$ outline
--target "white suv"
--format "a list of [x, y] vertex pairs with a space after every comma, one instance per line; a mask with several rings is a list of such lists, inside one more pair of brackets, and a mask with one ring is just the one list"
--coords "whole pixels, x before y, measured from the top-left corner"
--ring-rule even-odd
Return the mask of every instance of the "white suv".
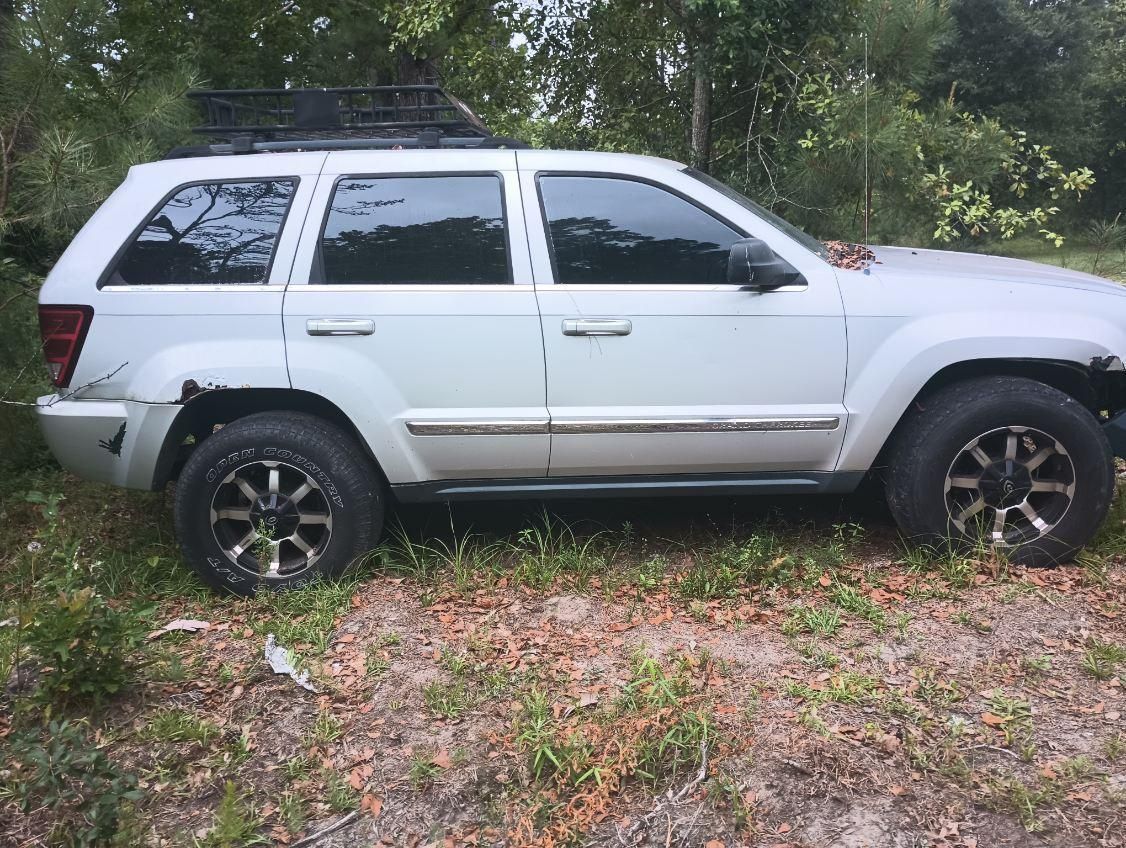
[[[134, 168], [73, 241], [44, 284], [39, 302], [45, 349], [59, 393], [39, 401], [41, 427], [58, 461], [81, 477], [155, 490], [176, 479], [175, 520], [186, 559], [208, 583], [240, 593], [297, 586], [338, 574], [379, 540], [387, 501], [851, 491], [872, 468], [885, 467], [888, 502], [905, 535], [926, 540], [986, 540], [1025, 564], [1049, 564], [1071, 556], [1099, 527], [1115, 490], [1112, 453], [1126, 454], [1125, 289], [1101, 278], [1026, 262], [957, 253], [882, 247], [852, 271], [831, 265], [826, 247], [728, 188], [673, 161], [623, 154], [510, 149], [473, 128], [459, 136], [425, 114], [385, 139], [354, 137], [387, 115], [350, 104], [341, 138], [282, 136], [282, 127]], [[323, 127], [345, 95], [334, 90], [309, 94], [296, 125]]]

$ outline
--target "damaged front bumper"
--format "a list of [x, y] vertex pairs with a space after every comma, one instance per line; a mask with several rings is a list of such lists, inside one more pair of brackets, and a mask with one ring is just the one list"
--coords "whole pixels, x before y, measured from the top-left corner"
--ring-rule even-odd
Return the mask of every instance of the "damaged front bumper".
[[57, 394], [38, 398], [37, 416], [40, 428], [53, 455], [64, 468], [82, 478], [129, 488], [151, 489], [158, 460], [165, 436], [182, 407], [175, 404], [153, 404], [129, 401], [58, 399]]

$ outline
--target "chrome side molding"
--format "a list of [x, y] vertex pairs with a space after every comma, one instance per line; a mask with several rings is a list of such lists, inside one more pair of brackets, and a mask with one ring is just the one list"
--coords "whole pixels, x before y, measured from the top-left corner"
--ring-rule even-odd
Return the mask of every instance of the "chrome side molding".
[[549, 422], [545, 419], [539, 420], [458, 421], [407, 421], [406, 426], [410, 435], [427, 436], [523, 435], [549, 433]]
[[551, 421], [550, 428], [551, 434], [638, 434], [661, 433], [705, 433], [834, 430], [839, 426], [839, 417], [826, 416], [805, 418], [707, 418], [685, 419], [634, 419], [578, 420]]
[[461, 421], [407, 421], [406, 426], [410, 435], [423, 436], [521, 435], [536, 434], [574, 435], [593, 434], [643, 434], [823, 431], [832, 431], [838, 428], [840, 420], [836, 415], [800, 418], [784, 417], [665, 419], [582, 419], [558, 421], [535, 420]]

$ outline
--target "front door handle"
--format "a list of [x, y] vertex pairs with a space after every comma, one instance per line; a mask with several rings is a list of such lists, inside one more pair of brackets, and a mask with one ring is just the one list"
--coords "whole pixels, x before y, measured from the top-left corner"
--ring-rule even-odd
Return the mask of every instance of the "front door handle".
[[375, 329], [374, 321], [366, 319], [320, 318], [318, 319], [308, 319], [306, 326], [308, 335], [316, 336], [372, 335]]
[[629, 335], [632, 331], [632, 321], [625, 319], [563, 319], [562, 324], [562, 333], [567, 336], [608, 336], [615, 335], [620, 336]]

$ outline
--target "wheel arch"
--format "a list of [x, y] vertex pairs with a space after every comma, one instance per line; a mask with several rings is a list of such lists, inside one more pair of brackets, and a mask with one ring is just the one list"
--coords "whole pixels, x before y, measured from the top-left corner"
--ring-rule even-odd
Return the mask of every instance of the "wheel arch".
[[175, 479], [192, 449], [215, 431], [216, 427], [225, 425], [251, 414], [266, 412], [299, 412], [313, 415], [335, 425], [353, 437], [365, 451], [386, 485], [386, 476], [371, 448], [351, 419], [334, 403], [320, 395], [305, 390], [265, 388], [225, 388], [202, 391], [184, 402], [166, 435], [156, 463], [152, 487], [158, 489]]
[[1126, 371], [1122, 371], [1120, 362], [1117, 369], [1098, 367], [1095, 361], [1087, 365], [1067, 360], [1014, 357], [963, 360], [946, 365], [930, 377], [902, 410], [872, 464], [873, 468], [881, 467], [909, 415], [933, 393], [955, 383], [980, 377], [999, 376], [1023, 377], [1048, 385], [1075, 399], [1098, 418], [1102, 412], [1112, 412], [1126, 408]]

